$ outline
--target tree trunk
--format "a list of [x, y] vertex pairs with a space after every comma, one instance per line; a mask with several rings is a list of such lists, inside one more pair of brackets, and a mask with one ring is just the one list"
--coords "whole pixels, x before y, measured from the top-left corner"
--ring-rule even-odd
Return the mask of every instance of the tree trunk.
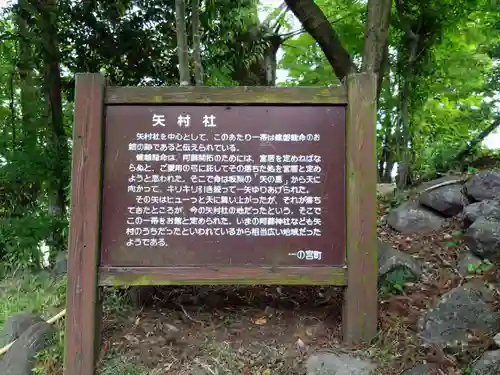
[[242, 63], [235, 67], [231, 78], [243, 86], [272, 86], [276, 85], [277, 54], [282, 42], [282, 37], [278, 34], [279, 28], [270, 24], [276, 21], [275, 17], [281, 17], [280, 13], [284, 7], [283, 3], [271, 13], [261, 25], [257, 15], [258, 14], [257, 3], [255, 3], [255, 16], [247, 27], [247, 30], [252, 30], [251, 34], [255, 34], [255, 43], [264, 40], [268, 43], [263, 55], [259, 56], [248, 66]]
[[203, 85], [203, 69], [201, 55], [201, 47], [200, 24], [200, 0], [192, 0], [192, 23], [193, 53], [195, 72], [195, 85], [199, 86]]
[[175, 0], [176, 11], [175, 14], [176, 22], [177, 44], [177, 49], [179, 69], [180, 86], [190, 86], [190, 74], [189, 63], [188, 48], [186, 28], [185, 5], [184, 0]]
[[389, 65], [389, 42], [387, 37], [383, 51], [382, 59], [379, 72], [377, 72], [377, 108], [379, 107], [380, 97], [382, 90], [383, 83], [386, 72]]
[[[376, 72], [378, 79], [378, 87], [381, 86], [385, 66], [384, 61], [384, 54], [388, 47], [388, 37], [389, 23], [392, 5], [392, 0], [368, 0], [367, 9], [368, 14], [367, 18], [361, 71], [370, 72]], [[377, 90], [378, 94], [381, 91]]]
[[342, 44], [338, 35], [328, 20], [319, 7], [315, 4], [314, 0], [286, 0], [287, 5], [301, 23], [303, 27], [317, 42], [321, 48], [339, 80], [343, 81], [349, 73], [356, 71], [356, 67], [352, 61], [349, 54]]
[[20, 98], [22, 125], [22, 141], [23, 147], [27, 152], [34, 151], [37, 144], [37, 131], [35, 121], [35, 111], [36, 103], [35, 85], [33, 81], [33, 73], [34, 69], [33, 62], [32, 36], [29, 31], [28, 26], [28, 20], [30, 17], [30, 13], [28, 10], [28, 0], [19, 0], [18, 5], [17, 24], [19, 32], [19, 62], [18, 67], [20, 82]]
[[391, 118], [387, 113], [383, 120], [381, 132], [383, 132], [383, 136], [381, 148], [382, 148], [380, 159], [379, 170], [379, 178], [380, 182], [384, 183], [388, 183], [392, 182], [392, 178], [391, 174], [393, 166], [392, 143], [393, 137], [392, 132], [393, 128]]
[[401, 127], [401, 159], [398, 166], [398, 179], [397, 183], [399, 188], [403, 188], [411, 184], [410, 164], [412, 159], [411, 142], [410, 114], [409, 112], [410, 102], [409, 102], [411, 94], [410, 90], [411, 86], [411, 82], [414, 72], [413, 68], [418, 44], [418, 38], [412, 38], [408, 40], [407, 49], [409, 56], [403, 78], [403, 84], [400, 89], [401, 111], [400, 115]]
[[44, 0], [36, 3], [39, 13], [39, 25], [43, 46], [42, 53], [44, 68], [44, 88], [46, 92], [50, 116], [50, 123], [48, 145], [52, 153], [48, 187], [48, 210], [53, 219], [54, 224], [50, 244], [50, 259], [52, 264], [57, 254], [65, 249], [66, 245], [63, 230], [66, 217], [66, 206], [67, 202], [66, 189], [69, 185], [69, 174], [67, 168], [69, 161], [68, 139], [64, 129], [63, 120], [61, 89], [60, 62], [57, 28], [57, 18], [58, 12], [56, 0]]
[[279, 48], [274, 45], [266, 49], [264, 56], [259, 56], [258, 61], [253, 62], [248, 66], [241, 64], [235, 67], [232, 77], [234, 81], [238, 82], [240, 86], [274, 86], [276, 83], [277, 57], [276, 55]]

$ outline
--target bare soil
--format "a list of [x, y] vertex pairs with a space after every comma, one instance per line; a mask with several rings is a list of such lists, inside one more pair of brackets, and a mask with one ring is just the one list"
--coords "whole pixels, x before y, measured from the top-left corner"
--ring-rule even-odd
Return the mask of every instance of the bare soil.
[[212, 287], [158, 288], [156, 294], [165, 293], [164, 298], [126, 318], [117, 321], [114, 317], [105, 321], [105, 348], [137, 360], [158, 374], [193, 374], [194, 368], [204, 368], [207, 374], [263, 374], [267, 370], [272, 374], [303, 374], [301, 363], [309, 352], [319, 349], [335, 349], [340, 339], [340, 327], [341, 295], [339, 290], [302, 287], [287, 288], [259, 287], [247, 288]]

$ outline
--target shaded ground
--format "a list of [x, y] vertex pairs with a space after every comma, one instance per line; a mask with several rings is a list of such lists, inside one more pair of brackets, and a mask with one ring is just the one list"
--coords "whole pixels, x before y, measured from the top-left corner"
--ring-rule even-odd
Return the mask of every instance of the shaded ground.
[[454, 266], [463, 249], [459, 239], [462, 225], [459, 219], [450, 219], [445, 228], [438, 233], [427, 235], [402, 235], [385, 226], [384, 219], [388, 204], [380, 204], [379, 238], [406, 252], [410, 253], [424, 263], [426, 269], [420, 282], [405, 285], [404, 292], [397, 295], [386, 294], [381, 300], [379, 313], [380, 333], [372, 345], [356, 348], [345, 348], [340, 345], [342, 293], [340, 289], [313, 287], [176, 287], [156, 288], [155, 302], [120, 319], [107, 315], [104, 322], [104, 354], [108, 351], [146, 367], [149, 374], [270, 374], [296, 375], [305, 373], [303, 362], [310, 353], [319, 350], [339, 351], [348, 350], [362, 356], [373, 358], [379, 365], [378, 374], [397, 374], [423, 360], [440, 364], [447, 374], [459, 373], [460, 363], [466, 363], [480, 354], [489, 345], [479, 340], [474, 349], [455, 357], [448, 356], [436, 349], [422, 347], [415, 331], [417, 319], [439, 296], [464, 281]]
[[161, 288], [157, 294], [166, 293], [164, 301], [156, 301], [155, 305], [136, 312], [127, 318], [118, 320], [108, 317], [105, 321], [105, 348], [139, 362], [156, 373], [195, 374], [196, 369], [205, 369], [199, 374], [263, 374], [267, 370], [269, 374], [303, 374], [301, 363], [309, 352], [320, 348], [334, 349], [340, 336], [341, 295], [339, 290], [319, 288], [280, 288], [262, 287], [240, 288], [189, 287], [185, 288]]

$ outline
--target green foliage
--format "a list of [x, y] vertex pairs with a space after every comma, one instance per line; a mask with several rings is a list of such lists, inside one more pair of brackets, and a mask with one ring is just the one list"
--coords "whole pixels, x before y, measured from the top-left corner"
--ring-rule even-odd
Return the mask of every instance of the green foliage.
[[62, 308], [65, 306], [66, 278], [61, 278], [57, 279], [44, 272], [36, 274], [19, 271], [12, 273], [6, 278], [0, 280], [0, 326], [1, 328], [9, 316], [19, 312], [28, 312], [40, 314], [46, 319], [50, 318], [49, 314], [54, 313], [54, 309]]
[[9, 264], [15, 264], [22, 267], [40, 269], [43, 264], [42, 254], [40, 250], [41, 243], [46, 240], [52, 226], [53, 220], [47, 216], [27, 215], [20, 217], [0, 218], [0, 256], [3, 261]]
[[[174, 2], [169, 0], [107, 1], [77, 2], [64, 0], [52, 8], [30, 6], [30, 1], [23, 1], [8, 8], [0, 18], [0, 34], [3, 38], [0, 50], [0, 261], [36, 268], [42, 267], [44, 255], [40, 247], [42, 242], [59, 252], [66, 242], [67, 216], [64, 212], [69, 200], [70, 155], [61, 146], [57, 149], [55, 139], [59, 140], [59, 145], [70, 144], [69, 139], [72, 133], [74, 89], [74, 73], [103, 71], [114, 85], [177, 85], [178, 79], [175, 28], [172, 27], [174, 16]], [[252, 28], [257, 19], [257, 2], [253, 0], [204, 0], [200, 15], [202, 47], [202, 57], [207, 85], [235, 85], [233, 73], [239, 65], [248, 66], [259, 58], [267, 46], [267, 42], [252, 38]], [[53, 103], [48, 101], [55, 96], [62, 96], [62, 130], [56, 127], [54, 118], [58, 116]], [[48, 64], [61, 66], [61, 88], [46, 73]], [[56, 203], [62, 214], [58, 216], [48, 215]], [[190, 23], [191, 9], [188, 1], [188, 35], [192, 32]]]
[[[498, 69], [499, 35], [495, 28], [499, 25], [498, 7], [487, 1], [459, 2], [404, 1], [403, 22], [394, 8], [389, 33], [389, 54], [388, 65], [380, 96], [377, 147], [379, 156], [394, 162], [401, 161], [401, 153], [406, 147], [402, 142], [402, 95], [401, 90], [404, 80], [409, 80], [409, 146], [411, 154], [412, 180], [424, 178], [445, 172], [456, 167], [456, 154], [491, 123], [498, 110], [494, 105], [499, 91]], [[282, 85], [325, 85], [338, 84], [332, 70], [318, 45], [309, 34], [305, 33], [286, 42], [280, 68], [289, 70], [289, 79]], [[339, 2], [335, 0], [324, 0], [317, 2], [327, 15], [333, 15], [332, 24], [355, 61], [359, 61], [362, 48], [365, 17], [365, 8], [360, 2]], [[408, 73], [408, 44], [404, 31], [407, 25], [419, 34], [420, 42], [416, 58], [411, 67], [412, 72]]]
[[491, 94], [486, 88], [488, 76], [494, 68], [494, 62], [484, 51], [484, 45], [490, 42], [491, 31], [481, 24], [481, 13], [473, 13], [468, 18], [465, 23], [457, 26], [456, 31], [447, 33], [448, 37], [433, 47], [433, 66], [435, 70], [432, 76], [434, 80], [428, 84], [429, 89], [431, 94], [420, 110], [414, 113], [413, 118], [419, 125], [418, 131], [413, 136], [416, 159], [415, 160], [416, 168], [421, 175], [430, 175], [436, 171], [444, 172], [454, 167], [453, 163], [458, 151], [465, 147], [468, 141], [475, 137], [490, 124], [495, 111], [488, 102]]
[[405, 267], [398, 267], [385, 275], [379, 282], [379, 291], [380, 295], [384, 298], [393, 295], [399, 295], [404, 293], [404, 284], [415, 280], [414, 275]]
[[472, 263], [467, 265], [467, 272], [470, 274], [482, 274], [486, 272], [494, 267], [493, 263], [487, 260], [485, 260], [478, 264], [472, 264]]
[[[0, 260], [38, 269], [43, 259], [39, 244], [43, 242], [54, 248], [66, 241], [53, 235], [67, 232], [67, 205], [69, 196], [70, 152], [54, 148], [54, 138], [70, 146], [74, 92], [74, 73], [87, 71], [105, 73], [113, 85], [176, 85], [178, 80], [174, 10], [174, 2], [170, 0], [132, 0], [79, 2], [63, 0], [48, 11], [31, 6], [28, 0], [10, 7], [0, 16], [0, 34], [3, 38], [0, 48], [0, 252]], [[497, 3], [486, 0], [462, 1], [430, 1], [404, 0], [401, 16], [394, 6], [391, 19], [387, 67], [379, 99], [377, 146], [382, 178], [390, 177], [390, 168], [407, 156], [411, 165], [411, 180], [429, 177], [457, 167], [456, 155], [498, 115], [500, 37], [497, 31], [500, 21]], [[339, 84], [332, 69], [315, 40], [302, 30], [291, 30], [291, 11], [279, 18], [280, 10], [269, 8], [271, 22], [259, 22], [259, 2], [255, 0], [210, 0], [202, 2], [200, 12], [202, 56], [205, 84], [214, 86], [261, 84], [266, 73], [263, 64], [273, 40], [280, 36], [285, 54], [277, 66], [290, 72], [284, 85], [328, 85]], [[362, 55], [367, 14], [366, 3], [355, 0], [317, 0], [318, 4], [339, 36], [341, 43], [359, 67]], [[49, 92], [62, 96], [62, 131], [54, 126], [54, 106], [49, 100]], [[410, 44], [405, 32], [408, 26], [419, 35], [418, 53], [410, 64]], [[47, 65], [60, 67], [61, 88], [47, 78]], [[54, 205], [54, 190], [58, 193], [61, 216], [49, 216], [49, 207]], [[191, 3], [186, 2], [188, 41], [191, 37]], [[405, 116], [403, 109], [403, 87], [409, 87], [406, 100], [410, 112]], [[471, 157], [480, 157], [484, 151], [474, 150]]]

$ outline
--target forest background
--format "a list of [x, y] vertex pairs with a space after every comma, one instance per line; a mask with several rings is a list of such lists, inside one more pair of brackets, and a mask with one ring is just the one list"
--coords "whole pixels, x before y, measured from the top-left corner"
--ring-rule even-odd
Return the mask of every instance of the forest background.
[[[372, 70], [379, 76], [377, 138], [379, 183], [396, 181], [400, 189], [456, 170], [468, 169], [472, 161], [492, 154], [482, 144], [500, 148], [499, 137], [494, 132], [499, 123], [500, 11], [496, 0], [368, 0], [290, 0], [286, 1], [226, 0], [187, 1], [161, 0], [74, 1], [70, 0], [17, 0], [3, 3], [0, 24], [0, 258], [3, 268], [17, 267], [39, 269], [46, 263], [41, 247], [49, 248], [49, 264], [66, 250], [74, 92], [74, 73], [103, 71], [113, 85], [178, 85], [182, 81], [213, 86], [244, 85], [342, 85], [349, 72]], [[176, 8], [181, 3], [185, 9], [181, 24], [176, 17]]]

